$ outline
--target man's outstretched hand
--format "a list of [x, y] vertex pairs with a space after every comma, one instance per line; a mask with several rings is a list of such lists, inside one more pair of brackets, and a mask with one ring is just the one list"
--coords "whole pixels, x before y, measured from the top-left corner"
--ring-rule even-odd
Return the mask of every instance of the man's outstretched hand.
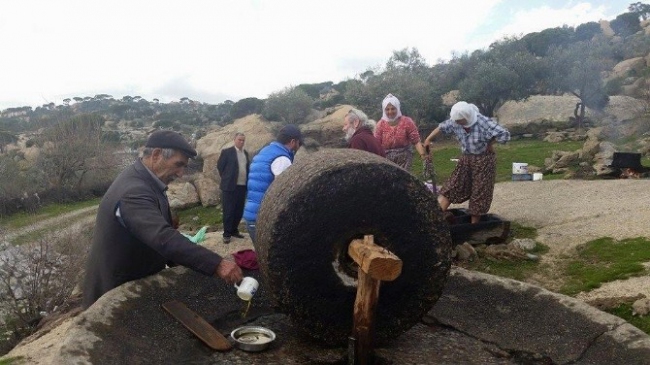
[[243, 278], [243, 273], [240, 267], [234, 262], [230, 260], [223, 259], [217, 267], [216, 274], [225, 281], [230, 284], [235, 284], [240, 282]]

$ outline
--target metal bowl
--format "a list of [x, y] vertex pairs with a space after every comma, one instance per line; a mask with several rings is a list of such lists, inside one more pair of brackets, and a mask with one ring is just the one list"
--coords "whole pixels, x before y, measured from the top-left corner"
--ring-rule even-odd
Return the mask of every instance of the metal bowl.
[[236, 347], [244, 351], [251, 352], [259, 352], [267, 349], [271, 342], [275, 340], [276, 336], [274, 332], [264, 327], [258, 326], [244, 326], [235, 329], [231, 332], [231, 336], [235, 342]]

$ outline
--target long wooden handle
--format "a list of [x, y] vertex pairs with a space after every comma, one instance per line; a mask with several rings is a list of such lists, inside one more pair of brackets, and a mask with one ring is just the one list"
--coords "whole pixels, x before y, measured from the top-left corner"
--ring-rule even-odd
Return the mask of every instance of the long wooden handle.
[[162, 308], [170, 314], [184, 326], [211, 348], [218, 351], [227, 351], [231, 349], [232, 345], [224, 335], [219, 332], [200, 316], [187, 307], [184, 303], [176, 300], [173, 300], [162, 304]]

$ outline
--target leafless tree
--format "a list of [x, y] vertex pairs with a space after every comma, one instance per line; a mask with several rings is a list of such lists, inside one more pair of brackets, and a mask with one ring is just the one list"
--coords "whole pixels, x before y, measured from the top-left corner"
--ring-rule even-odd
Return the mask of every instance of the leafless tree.
[[66, 188], [80, 189], [87, 174], [115, 168], [117, 164], [109, 144], [103, 142], [101, 126], [104, 121], [100, 116], [91, 115], [83, 115], [58, 123], [44, 132], [43, 137], [43, 148], [37, 163], [41, 171], [46, 173], [50, 188]]
[[87, 246], [92, 231], [86, 228], [76, 227], [48, 234], [32, 243], [16, 246], [7, 242], [5, 235], [0, 232], [0, 312], [2, 316], [0, 328], [4, 334], [11, 334], [10, 339], [20, 339], [30, 334], [43, 316], [54, 311], [68, 300], [79, 281], [86, 256]]

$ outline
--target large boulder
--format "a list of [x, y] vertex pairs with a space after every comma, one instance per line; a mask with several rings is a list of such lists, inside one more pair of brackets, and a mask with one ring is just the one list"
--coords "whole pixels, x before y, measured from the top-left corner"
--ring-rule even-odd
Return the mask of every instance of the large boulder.
[[605, 116], [610, 118], [615, 122], [621, 122], [634, 119], [645, 114], [648, 108], [648, 104], [646, 101], [627, 96], [617, 95], [619, 96], [611, 96], [608, 105], [605, 107], [604, 112]]
[[[239, 132], [246, 136], [246, 142], [244, 147], [249, 153], [251, 159], [262, 148], [274, 140], [277, 131], [280, 127], [280, 123], [267, 121], [260, 115], [255, 114], [238, 119], [232, 124], [212, 130], [196, 142], [196, 149], [198, 154], [203, 161], [203, 168], [198, 177], [192, 179], [193, 184], [200, 202], [203, 206], [212, 206], [220, 203], [220, 192], [219, 187], [220, 177], [216, 169], [217, 162], [222, 150], [233, 145], [234, 135]], [[311, 123], [300, 127], [306, 140], [306, 144], [310, 140], [316, 140], [319, 145], [323, 139], [333, 139], [335, 131], [342, 137], [341, 129], [343, 117], [351, 107], [346, 108], [334, 108], [330, 110], [330, 115]], [[296, 162], [309, 151], [301, 148], [296, 155]], [[190, 204], [195, 204], [192, 199]], [[183, 201], [179, 197], [178, 201]]]
[[[581, 101], [576, 97], [568, 94], [560, 96], [540, 95], [535, 95], [524, 101], [508, 101], [495, 112], [500, 124], [507, 126], [511, 126], [532, 123], [539, 123], [547, 121], [556, 122], [565, 122], [574, 117], [575, 104]], [[591, 115], [588, 109], [587, 115]]]
[[313, 139], [319, 142], [320, 145], [326, 147], [342, 147], [344, 143], [344, 133], [342, 129], [345, 115], [354, 107], [350, 105], [339, 105], [328, 109], [327, 109], [324, 116], [312, 122], [306, 124], [302, 126], [302, 130], [305, 136]]
[[198, 194], [196, 189], [192, 183], [188, 181], [179, 180], [171, 183], [168, 186], [167, 194], [171, 208], [176, 209], [183, 209], [195, 206], [200, 203]]
[[[502, 125], [507, 126], [517, 126], [531, 123], [554, 122], [566, 122], [574, 118], [574, 112], [576, 105], [580, 100], [574, 96], [566, 94], [561, 96], [539, 95], [531, 96], [527, 101], [509, 101], [499, 108], [495, 114]], [[611, 96], [608, 104], [602, 112], [596, 111], [586, 108], [586, 117], [594, 122], [609, 121], [619, 122], [625, 120], [633, 119], [645, 113], [647, 102], [627, 96]]]
[[645, 78], [636, 78], [631, 84], [622, 86], [621, 93], [623, 95], [633, 97], [643, 97], [643, 94], [647, 88], [647, 82]]
[[642, 71], [646, 68], [646, 61], [644, 57], [637, 57], [635, 58], [627, 59], [622, 61], [615, 65], [610, 74], [608, 79], [619, 78], [624, 78], [631, 75], [640, 75]]
[[203, 172], [216, 178], [217, 174], [215, 169], [217, 161], [222, 149], [233, 146], [234, 135], [239, 132], [244, 134], [246, 137], [245, 149], [251, 153], [251, 157], [264, 146], [274, 139], [273, 124], [266, 121], [259, 115], [253, 114], [236, 120], [233, 124], [230, 124], [212, 131], [197, 141], [196, 148], [197, 152], [204, 160]]
[[194, 185], [198, 194], [201, 204], [201, 205], [205, 207], [210, 206], [214, 206], [220, 203], [220, 194], [219, 183], [212, 178], [203, 173], [198, 173], [194, 180]]

